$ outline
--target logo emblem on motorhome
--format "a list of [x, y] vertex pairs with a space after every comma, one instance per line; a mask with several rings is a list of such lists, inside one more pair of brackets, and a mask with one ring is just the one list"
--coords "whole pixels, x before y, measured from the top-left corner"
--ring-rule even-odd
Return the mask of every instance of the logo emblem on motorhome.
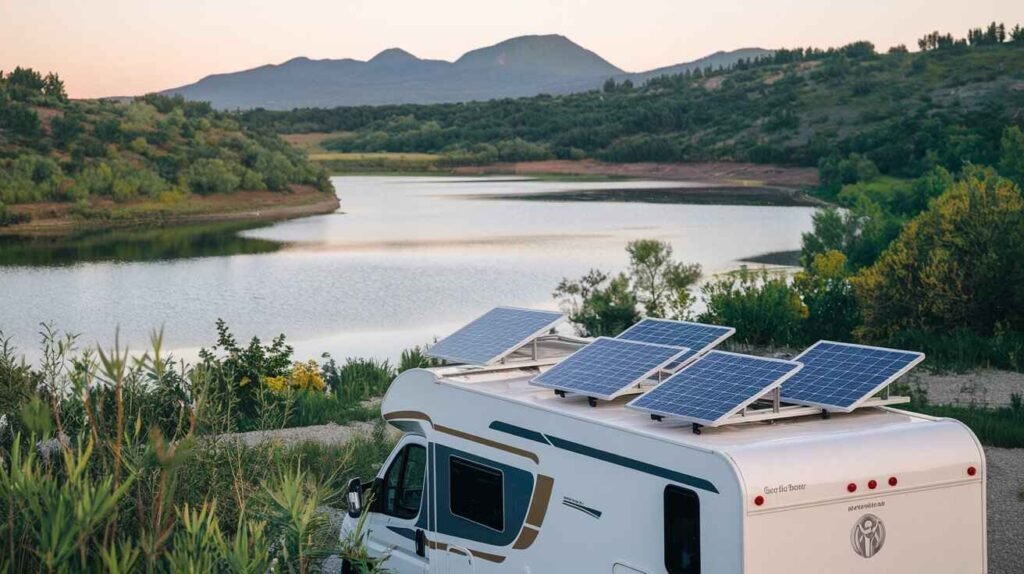
[[872, 514], [864, 514], [855, 524], [851, 532], [851, 543], [855, 552], [859, 555], [865, 558], [871, 558], [881, 549], [885, 541], [885, 530], [884, 523], [876, 516]]

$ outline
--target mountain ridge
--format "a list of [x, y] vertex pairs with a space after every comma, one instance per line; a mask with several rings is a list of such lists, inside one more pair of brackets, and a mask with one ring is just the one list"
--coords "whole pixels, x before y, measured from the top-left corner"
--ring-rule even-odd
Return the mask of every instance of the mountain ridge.
[[667, 73], [678, 73], [697, 67], [731, 65], [738, 59], [770, 54], [769, 50], [747, 48], [732, 52], [718, 52], [701, 59], [638, 73], [625, 72], [594, 52], [559, 34], [516, 36], [495, 44], [468, 51], [453, 61], [423, 59], [399, 47], [386, 48], [366, 61], [351, 58], [317, 59], [299, 56], [278, 64], [268, 64], [241, 71], [211, 74], [194, 83], [160, 92], [166, 95], [181, 95], [190, 100], [207, 101], [218, 109], [248, 109], [261, 108], [281, 110], [305, 107], [328, 107], [417, 103], [445, 103], [533, 96], [543, 93], [562, 94], [598, 89], [609, 78], [639, 82]]

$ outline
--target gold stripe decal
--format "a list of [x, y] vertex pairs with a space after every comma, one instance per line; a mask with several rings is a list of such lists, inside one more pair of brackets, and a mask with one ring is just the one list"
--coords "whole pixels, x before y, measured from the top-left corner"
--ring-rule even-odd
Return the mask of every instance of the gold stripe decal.
[[514, 550], [523, 550], [529, 548], [537, 538], [539, 531], [529, 526], [524, 526], [513, 547]]
[[434, 425], [434, 429], [439, 432], [474, 442], [509, 453], [531, 459], [535, 464], [539, 464], [539, 457], [534, 453], [515, 447], [501, 443], [454, 429], [440, 425]]
[[429, 424], [433, 424], [431, 418], [426, 414], [419, 411], [396, 411], [384, 414], [383, 417], [386, 420], [402, 419], [421, 420], [425, 421]]
[[526, 523], [539, 529], [542, 525], [548, 508], [553, 489], [553, 478], [545, 475], [537, 475], [533, 500], [527, 514]]

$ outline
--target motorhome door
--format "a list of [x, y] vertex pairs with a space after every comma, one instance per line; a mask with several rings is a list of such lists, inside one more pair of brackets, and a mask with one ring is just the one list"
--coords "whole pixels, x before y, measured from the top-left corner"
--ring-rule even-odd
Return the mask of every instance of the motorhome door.
[[384, 565], [387, 570], [396, 574], [426, 574], [429, 570], [429, 558], [426, 507], [427, 450], [425, 441], [422, 437], [407, 435], [399, 444], [386, 464], [381, 475], [382, 482], [376, 494], [381, 499], [375, 502], [371, 513], [367, 520], [367, 543], [372, 555], [388, 555], [389, 559]]

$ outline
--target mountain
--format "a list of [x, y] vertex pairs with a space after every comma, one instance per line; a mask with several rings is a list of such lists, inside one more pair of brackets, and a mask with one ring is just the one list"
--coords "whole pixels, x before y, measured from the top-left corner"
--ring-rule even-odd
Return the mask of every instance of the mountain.
[[288, 109], [300, 107], [335, 107], [339, 106], [457, 102], [531, 96], [542, 93], [563, 94], [599, 88], [608, 78], [631, 79], [635, 82], [651, 77], [695, 67], [729, 65], [739, 59], [769, 52], [756, 49], [717, 53], [697, 61], [637, 74], [630, 74], [616, 67], [595, 53], [560, 35], [535, 35], [518, 37], [468, 52], [454, 62], [422, 59], [400, 48], [386, 49], [369, 60], [296, 58], [277, 65], [266, 65], [243, 71], [208, 76], [195, 83], [162, 92], [169, 95], [179, 94], [190, 100], [208, 101], [219, 109]]

